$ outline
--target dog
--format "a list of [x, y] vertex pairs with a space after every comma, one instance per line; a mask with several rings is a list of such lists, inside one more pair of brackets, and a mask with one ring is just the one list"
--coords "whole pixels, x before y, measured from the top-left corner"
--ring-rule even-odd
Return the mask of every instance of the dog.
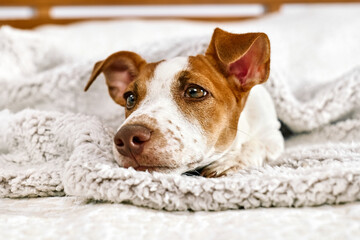
[[114, 137], [114, 156], [119, 165], [126, 168], [131, 167], [140, 171], [153, 171], [180, 174], [196, 170], [201, 176], [208, 177], [230, 176], [242, 169], [261, 166], [267, 161], [273, 161], [280, 156], [284, 148], [284, 139], [279, 130], [280, 126], [272, 100], [269, 94], [261, 84], [268, 79], [270, 68], [270, 42], [266, 33], [257, 33], [235, 34], [216, 28], [205, 54], [196, 56], [180, 57], [149, 63], [136, 53], [125, 51], [116, 52], [104, 60], [96, 63], [85, 89], [86, 92], [99, 74], [104, 73], [110, 97], [118, 104], [125, 108], [125, 120], [119, 128]]

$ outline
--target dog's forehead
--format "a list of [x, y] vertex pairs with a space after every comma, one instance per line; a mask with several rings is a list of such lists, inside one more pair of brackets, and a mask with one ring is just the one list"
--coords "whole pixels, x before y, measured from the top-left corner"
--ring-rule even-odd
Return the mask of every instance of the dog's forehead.
[[147, 87], [148, 93], [149, 95], [158, 94], [160, 90], [163, 94], [167, 93], [170, 94], [170, 90], [171, 86], [177, 79], [179, 73], [187, 69], [189, 62], [187, 57], [178, 57], [167, 60], [165, 60], [158, 64], [154, 71], [152, 78]]

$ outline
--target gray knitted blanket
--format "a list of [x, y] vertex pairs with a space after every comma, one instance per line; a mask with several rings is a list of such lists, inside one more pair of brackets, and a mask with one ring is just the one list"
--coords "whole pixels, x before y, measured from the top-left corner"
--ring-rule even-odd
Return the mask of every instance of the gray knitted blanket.
[[[280, 72], [273, 68], [270, 78], [266, 86], [274, 100], [279, 117], [293, 133], [286, 143], [286, 150], [276, 163], [262, 168], [242, 170], [234, 176], [215, 179], [156, 173], [140, 172], [119, 167], [114, 161], [112, 154], [112, 140], [113, 128], [119, 125], [122, 114], [121, 108], [112, 104], [100, 80], [88, 96], [81, 91], [90, 74], [93, 62], [89, 61], [70, 65], [50, 46], [28, 36], [20, 36], [9, 28], [0, 30], [0, 50], [10, 58], [15, 58], [26, 52], [24, 59], [19, 60], [19, 68], [24, 67], [15, 78], [0, 72], [0, 108], [0, 196], [9, 198], [58, 196], [73, 195], [95, 200], [126, 203], [158, 209], [175, 210], [217, 210], [262, 207], [296, 207], [346, 203], [360, 200], [360, 68], [356, 68], [336, 79], [330, 80], [326, 85], [297, 92], [296, 96], [311, 92], [311, 97], [301, 102], [292, 92]], [[142, 49], [149, 56], [159, 57], [195, 54], [203, 51], [208, 41], [207, 36], [186, 41], [174, 40], [168, 47], [152, 50], [153, 44]], [[28, 47], [19, 51], [15, 43], [19, 38], [28, 42]], [[38, 59], [54, 56], [45, 64]], [[26, 78], [28, 71], [37, 73]], [[23, 64], [27, 59], [31, 64]], [[34, 66], [36, 70], [28, 68]]]

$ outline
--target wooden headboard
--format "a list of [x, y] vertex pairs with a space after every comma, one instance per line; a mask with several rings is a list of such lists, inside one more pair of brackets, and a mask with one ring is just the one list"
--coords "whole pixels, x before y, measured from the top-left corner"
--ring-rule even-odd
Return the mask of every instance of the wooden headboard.
[[[260, 4], [264, 6], [264, 10], [262, 15], [272, 12], [278, 11], [283, 4], [304, 3], [342, 3], [359, 2], [359, 0], [347, 0], [343, 1], [335, 0], [318, 0], [314, 1], [308, 0], [220, 0], [172, 0], [170, 1], [162, 0], [87, 0], [1, 0], [0, 7], [23, 7], [25, 6], [30, 7], [34, 10], [34, 14], [31, 18], [25, 19], [0, 19], [0, 25], [7, 24], [19, 28], [32, 28], [40, 25], [49, 23], [54, 24], [66, 24], [78, 21], [91, 20], [88, 18], [53, 18], [50, 13], [51, 8], [57, 6], [107, 6], [152, 5], [187, 5], [220, 4]], [[240, 16], [236, 17], [220, 16], [212, 17], [214, 16], [189, 17], [175, 16], [177, 17], [170, 16], [166, 16], [166, 19], [177, 18], [197, 20], [220, 21], [240, 20], [248, 17]], [[108, 18], [95, 18], [98, 19], [110, 19]], [[148, 18], [155, 18], [153, 17], [145, 17]]]

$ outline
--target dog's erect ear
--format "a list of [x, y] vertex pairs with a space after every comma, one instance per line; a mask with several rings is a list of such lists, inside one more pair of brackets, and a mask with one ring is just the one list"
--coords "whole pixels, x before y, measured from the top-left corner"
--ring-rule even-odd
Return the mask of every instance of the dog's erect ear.
[[109, 92], [110, 95], [115, 102], [125, 107], [125, 101], [123, 95], [127, 87], [136, 77], [139, 73], [141, 69], [147, 62], [137, 54], [132, 52], [122, 51], [113, 54], [104, 60], [96, 63], [94, 66], [91, 76], [84, 90], [87, 91], [91, 85], [95, 80], [100, 73], [103, 72], [105, 76]]
[[206, 56], [210, 56], [215, 59], [221, 69], [227, 77], [233, 76], [237, 79], [236, 84], [239, 87], [240, 91], [249, 91], [254, 85], [262, 83], [266, 81], [269, 75], [270, 65], [270, 41], [265, 33], [257, 33], [235, 34], [229, 33], [217, 28], [216, 28], [213, 34], [212, 39], [206, 52]]

